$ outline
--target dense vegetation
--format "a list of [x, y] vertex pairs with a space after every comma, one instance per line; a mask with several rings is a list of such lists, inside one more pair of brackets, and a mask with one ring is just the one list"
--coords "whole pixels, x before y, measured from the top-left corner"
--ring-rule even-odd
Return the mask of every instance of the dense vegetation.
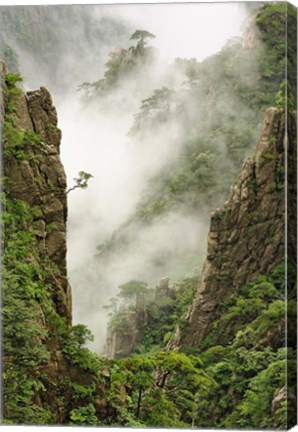
[[[152, 95], [143, 101], [130, 132], [131, 142], [151, 144], [146, 138], [149, 130], [159, 131], [170, 127], [173, 122], [181, 122], [184, 131], [181, 155], [177, 160], [152, 179], [136, 212], [110, 241], [98, 248], [108, 255], [120, 247], [126, 247], [125, 231], [132, 224], [148, 225], [182, 207], [189, 212], [202, 211], [202, 203], [215, 207], [234, 180], [245, 157], [251, 154], [258, 135], [258, 127], [265, 109], [270, 106], [294, 108], [295, 104], [295, 42], [290, 36], [287, 60], [285, 56], [285, 4], [263, 5], [255, 14], [253, 29], [259, 34], [248, 48], [239, 40], [232, 41], [220, 52], [201, 63], [178, 59], [176, 64], [187, 76], [182, 87], [177, 89], [165, 87], [155, 90]], [[295, 351], [285, 349], [283, 317], [285, 313], [283, 271], [280, 267], [271, 276], [261, 277], [253, 284], [243, 287], [240, 292], [222, 305], [220, 318], [213, 323], [212, 329], [200, 348], [184, 354], [202, 359], [204, 372], [217, 383], [198, 389], [185, 386], [183, 395], [165, 390], [164, 396], [175, 405], [176, 411], [171, 414], [172, 421], [158, 417], [159, 424], [152, 417], [149, 424], [146, 409], [146, 394], [152, 404], [152, 392], [156, 385], [142, 389], [143, 410], [139, 405], [138, 392], [133, 393], [132, 413], [145, 424], [184, 426], [248, 428], [253, 427], [285, 427], [286, 417], [284, 405], [277, 418], [273, 418], [271, 402], [285, 384], [286, 360], [288, 355], [289, 380], [295, 382]], [[143, 292], [141, 302], [126, 298], [126, 306], [118, 302], [123, 297], [123, 287], [129, 288], [136, 293], [144, 282], [130, 281], [119, 287], [119, 299], [113, 299], [109, 331], [119, 336], [118, 344], [128, 339], [134, 340], [132, 351], [138, 360], [142, 357], [153, 359], [166, 348], [176, 324], [181, 328], [188, 325], [185, 316], [195, 291], [197, 276], [174, 283], [168, 295], [158, 296], [158, 291], [147, 287]], [[295, 34], [296, 19], [294, 9], [288, 8], [288, 34]], [[287, 305], [290, 319], [295, 319], [295, 294]], [[288, 65], [289, 81], [283, 80], [286, 61]], [[120, 350], [113, 355], [121, 358], [126, 353]], [[127, 360], [118, 360], [118, 366], [128, 365]], [[295, 279], [290, 286], [295, 287]]]
[[[133, 419], [141, 425], [188, 427], [271, 428], [275, 425], [282, 429], [286, 427], [286, 406], [281, 406], [277, 421], [272, 415], [272, 401], [279, 390], [285, 386], [287, 372], [289, 381], [293, 386], [291, 391], [295, 392], [295, 351], [291, 348], [286, 351], [284, 337], [285, 293], [284, 267], [281, 263], [268, 277], [260, 276], [256, 281], [241, 288], [239, 295], [235, 295], [221, 305], [220, 318], [213, 323], [213, 328], [198, 349], [189, 349], [184, 352], [165, 351], [169, 337], [173, 330], [173, 323], [183, 324], [181, 317], [192, 297], [195, 287], [194, 280], [188, 279], [174, 286], [161, 296], [159, 287], [154, 290], [155, 299], [147, 288], [147, 300], [143, 298], [148, 316], [145, 331], [139, 343], [135, 346], [134, 351], [143, 354], [133, 354], [131, 357], [113, 361], [114, 366], [111, 370], [111, 379], [124, 383], [129, 389], [129, 400], [128, 409]], [[288, 314], [289, 320], [295, 322], [296, 312], [295, 287], [295, 272], [292, 268], [289, 274], [289, 291]], [[116, 317], [120, 318], [122, 331], [132, 329], [125, 326], [125, 316], [122, 308], [112, 314], [110, 327], [116, 322]], [[137, 305], [130, 303], [126, 297], [126, 308], [137, 310]], [[134, 282], [127, 285], [135, 292], [138, 285]], [[151, 409], [158, 402], [160, 410]], [[122, 424], [134, 424], [126, 421]]]
[[[157, 288], [139, 280], [123, 281], [117, 297], [112, 299], [107, 307], [110, 311], [109, 331], [113, 335], [133, 340], [131, 355], [127, 358], [120, 350], [110, 360], [94, 354], [85, 346], [92, 338], [91, 332], [83, 325], [68, 327], [64, 319], [55, 311], [52, 285], [48, 280], [49, 274], [55, 274], [55, 265], [38, 253], [37, 228], [33, 223], [38, 208], [29, 206], [25, 201], [10, 198], [9, 178], [4, 178], [3, 208], [4, 248], [2, 260], [3, 318], [3, 365], [4, 423], [46, 424], [54, 422], [50, 409], [51, 385], [44, 371], [54, 344], [61, 353], [66, 371], [72, 371], [59, 381], [57, 402], [65, 407], [68, 425], [103, 425], [145, 427], [287, 428], [287, 407], [283, 403], [272, 416], [272, 402], [286, 383], [286, 375], [295, 393], [295, 369], [296, 355], [294, 347], [285, 347], [285, 289], [283, 264], [275, 268], [270, 275], [261, 275], [221, 305], [219, 315], [200, 347], [176, 351], [168, 348], [176, 326], [187, 328], [187, 313], [195, 295], [199, 274], [195, 271], [174, 282], [165, 281]], [[206, 214], [223, 200], [223, 196], [233, 182], [244, 158], [252, 152], [263, 112], [270, 105], [282, 106], [285, 102], [285, 91], [288, 87], [284, 77], [285, 57], [284, 33], [285, 3], [262, 5], [254, 17], [260, 36], [253, 47], [245, 48], [240, 40], [232, 41], [220, 52], [201, 63], [179, 59], [174, 66], [185, 73], [186, 80], [180, 88], [161, 87], [143, 100], [130, 132], [132, 144], [145, 143], [148, 130], [161, 131], [178, 121], [183, 131], [180, 156], [152, 179], [136, 211], [121, 229], [121, 234], [134, 222], [144, 227], [178, 209], [195, 213], [206, 203]], [[95, 103], [143, 67], [148, 67], [154, 56], [146, 42], [154, 36], [145, 30], [138, 30], [130, 37], [136, 44], [110, 55], [103, 79], [82, 86], [86, 91], [85, 103]], [[3, 129], [4, 159], [32, 160], [31, 148], [40, 144], [40, 137], [32, 132], [20, 132], [16, 127], [14, 96], [18, 94], [19, 74], [7, 74], [5, 85], [9, 91]], [[290, 318], [296, 319], [295, 269], [290, 268], [287, 311]], [[100, 247], [100, 251], [107, 255], [119, 246], [119, 234]], [[6, 43], [5, 55], [12, 69], [18, 67], [14, 51]], [[290, 72], [295, 69], [294, 48], [290, 39], [287, 62]], [[82, 171], [75, 187], [84, 188], [91, 175]], [[97, 405], [99, 393], [108, 407], [104, 415], [99, 415]], [[289, 18], [288, 27], [289, 35], [295, 26], [294, 10], [288, 6]], [[31, 51], [41, 48], [33, 34], [28, 44]], [[20, 44], [27, 33], [24, 21], [17, 34]], [[61, 54], [55, 52], [53, 40], [49, 47], [52, 60]], [[293, 94], [296, 95], [296, 81], [289, 78]], [[292, 108], [295, 104], [294, 98], [289, 92], [288, 99]], [[40, 163], [37, 155], [33, 163]], [[125, 249], [125, 241], [120, 245]]]

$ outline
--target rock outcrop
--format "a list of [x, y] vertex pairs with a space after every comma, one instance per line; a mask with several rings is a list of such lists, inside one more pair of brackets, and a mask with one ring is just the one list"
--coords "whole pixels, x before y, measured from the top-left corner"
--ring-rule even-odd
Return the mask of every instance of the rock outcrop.
[[[57, 115], [49, 92], [43, 86], [39, 90], [25, 94], [19, 91], [13, 95], [13, 101], [8, 101], [8, 90], [4, 85], [3, 90], [3, 108], [7, 107], [9, 102], [14, 104], [14, 126], [16, 131], [22, 133], [31, 131], [39, 136], [41, 140], [38, 146], [26, 146], [26, 157], [21, 157], [20, 153], [10, 149], [11, 143], [4, 140], [3, 144], [4, 164], [4, 177], [9, 178], [8, 198], [22, 200], [30, 206], [34, 215], [33, 226], [27, 228], [34, 229], [38, 240], [39, 255], [49, 262], [48, 269], [54, 264], [55, 270], [48, 271], [48, 278], [47, 282], [53, 284], [53, 299], [58, 313], [65, 318], [70, 326], [72, 317], [71, 304], [71, 290], [67, 279], [66, 260], [66, 221], [67, 215], [66, 190], [66, 176], [59, 156], [60, 148], [61, 133], [57, 126]], [[3, 66], [3, 76], [5, 79], [5, 66]]]
[[[148, 312], [149, 303], [144, 296], [139, 296], [139, 297], [134, 308], [122, 306], [124, 307], [114, 314], [114, 326], [113, 323], [113, 318], [108, 326], [106, 342], [106, 355], [108, 359], [124, 358], [130, 356], [136, 347], [143, 342], [147, 326], [152, 324], [153, 319]], [[155, 288], [154, 299], [155, 304], [161, 304], [169, 299], [174, 300], [177, 292], [173, 285], [168, 277], [163, 277]]]
[[[296, 395], [291, 390], [285, 386], [279, 390], [272, 401], [271, 407], [272, 413], [274, 420], [274, 424], [275, 428], [280, 429], [282, 424], [282, 420], [281, 420], [283, 405], [287, 405], [288, 417], [290, 421], [296, 417], [297, 408]], [[288, 428], [292, 425], [288, 422]]]
[[143, 301], [139, 301], [134, 310], [124, 309], [122, 313], [119, 314], [120, 319], [122, 319], [116, 329], [110, 326], [107, 331], [106, 348], [106, 354], [108, 359], [114, 359], [128, 357], [133, 351], [136, 345], [142, 341], [148, 320], [146, 308]]
[[[178, 329], [170, 345], [175, 348], [182, 346], [186, 347], [190, 346], [199, 347], [201, 343], [208, 333], [213, 321], [218, 317], [220, 304], [225, 301], [233, 294], [237, 294], [242, 286], [254, 280], [260, 275], [267, 275], [277, 265], [284, 261], [287, 247], [295, 263], [294, 250], [295, 233], [293, 229], [289, 245], [285, 245], [285, 221], [286, 217], [285, 200], [285, 155], [288, 148], [288, 154], [289, 168], [294, 162], [296, 147], [296, 123], [293, 113], [286, 116], [284, 111], [276, 108], [269, 108], [265, 115], [259, 141], [256, 150], [255, 157], [245, 161], [241, 173], [235, 186], [231, 188], [229, 197], [222, 209], [218, 209], [212, 213], [208, 239], [207, 258], [205, 262], [195, 299], [187, 317], [189, 324], [186, 329], [182, 331]], [[218, 336], [218, 343], [223, 343], [219, 329]], [[288, 118], [288, 129], [285, 123]]]
[[[29, 358], [31, 349], [34, 353], [35, 344], [43, 347], [44, 358], [35, 358], [28, 370], [15, 354], [19, 350], [8, 349], [15, 343], [14, 336], [4, 329], [4, 339], [9, 342], [4, 346], [4, 373], [9, 366], [17, 369], [19, 375], [29, 373], [28, 382], [36, 381], [32, 390], [32, 399], [28, 396], [25, 403], [5, 394], [3, 414], [6, 421], [30, 423], [31, 419], [42, 424], [47, 420], [47, 416], [41, 419], [27, 414], [31, 409], [37, 411], [45, 408], [50, 414], [49, 422], [55, 424], [69, 424], [71, 410], [87, 403], [73, 396], [73, 385], [94, 388], [92, 402], [97, 418], [105, 418], [107, 414], [107, 401], [105, 395], [105, 383], [109, 378], [107, 373], [100, 381], [98, 377], [99, 371], [85, 362], [93, 355], [85, 348], [81, 347], [82, 342], [73, 343], [71, 351], [67, 352], [67, 342], [71, 343], [72, 320], [71, 289], [67, 278], [66, 257], [66, 222], [67, 218], [66, 177], [60, 158], [60, 147], [61, 133], [57, 125], [57, 114], [50, 94], [44, 87], [26, 94], [15, 85], [19, 77], [14, 74], [7, 74], [6, 67], [2, 64], [2, 83], [1, 126], [3, 133], [3, 175], [5, 199], [3, 203], [4, 219], [9, 213], [10, 225], [4, 227], [4, 268], [19, 280], [17, 301], [32, 311], [35, 318], [28, 323], [22, 321], [22, 317], [13, 314], [12, 319], [17, 326], [35, 325], [41, 328], [40, 335], [31, 341], [33, 346], [27, 347]], [[33, 287], [38, 287], [38, 292], [26, 297], [27, 279], [22, 280], [22, 273], [31, 270]], [[21, 236], [30, 240], [30, 247], [26, 246], [17, 239]], [[22, 403], [20, 417], [15, 417], [15, 407]], [[5, 297], [6, 317], [9, 312], [9, 300]], [[19, 348], [23, 349], [24, 343], [20, 336]], [[17, 253], [20, 246], [25, 251]], [[17, 214], [14, 206], [18, 206]]]
[[124, 319], [120, 329], [115, 330], [108, 327], [107, 333], [106, 346], [106, 354], [108, 359], [115, 359], [124, 357], [128, 357], [131, 353], [136, 343], [137, 335], [137, 324], [136, 326], [137, 316], [136, 311], [132, 310], [133, 311], [125, 311], [122, 315]]

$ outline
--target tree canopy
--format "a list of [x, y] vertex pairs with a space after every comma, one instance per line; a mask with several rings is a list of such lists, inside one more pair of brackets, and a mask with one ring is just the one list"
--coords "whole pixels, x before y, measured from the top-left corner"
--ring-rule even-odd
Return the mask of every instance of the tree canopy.
[[138, 40], [143, 46], [147, 41], [147, 39], [150, 39], [155, 38], [155, 35], [145, 30], [136, 30], [132, 35], [130, 38], [132, 40]]

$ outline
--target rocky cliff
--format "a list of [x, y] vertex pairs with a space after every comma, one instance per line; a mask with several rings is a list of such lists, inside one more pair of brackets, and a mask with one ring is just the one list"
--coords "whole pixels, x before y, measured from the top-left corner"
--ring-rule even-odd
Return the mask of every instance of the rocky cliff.
[[[57, 115], [50, 95], [46, 88], [42, 87], [38, 90], [26, 93], [15, 91], [10, 93], [9, 84], [3, 86], [3, 117], [8, 110], [13, 110], [13, 125], [15, 129], [15, 135], [26, 133], [29, 138], [31, 130], [36, 136], [31, 135], [31, 141], [20, 143], [16, 137], [14, 142], [8, 137], [3, 142], [4, 168], [4, 176], [9, 179], [9, 187], [8, 196], [12, 199], [22, 200], [29, 205], [34, 215], [32, 226], [24, 229], [34, 229], [38, 242], [38, 250], [41, 257], [56, 266], [55, 271], [49, 271], [48, 280], [54, 287], [52, 295], [57, 312], [62, 316], [67, 318], [67, 323], [71, 325], [71, 290], [67, 279], [66, 260], [66, 226], [67, 208], [65, 191], [66, 187], [66, 176], [59, 156], [60, 150], [61, 131], [57, 128]], [[3, 66], [3, 73], [4, 81], [6, 75], [5, 66]], [[34, 143], [35, 138], [40, 141]], [[7, 123], [6, 130], [10, 129]]]
[[[152, 319], [148, 313], [148, 307], [150, 310], [150, 302], [146, 296], [141, 294], [133, 307], [123, 306], [118, 311], [114, 311], [114, 315], [108, 324], [107, 330], [106, 347], [106, 356], [110, 359], [129, 357], [137, 346], [142, 343], [146, 332], [146, 330]], [[163, 278], [155, 289], [154, 302], [161, 305], [167, 299], [173, 299], [176, 293], [175, 289], [171, 288], [169, 284], [169, 278]]]
[[[284, 261], [287, 248], [289, 253], [289, 257], [295, 264], [295, 232], [293, 216], [295, 212], [295, 197], [292, 191], [291, 218], [290, 222], [291, 234], [289, 238], [289, 246], [285, 244], [286, 213], [285, 204], [285, 155], [288, 148], [288, 170], [291, 175], [290, 184], [295, 185], [296, 125], [294, 114], [285, 115], [285, 111], [275, 108], [269, 108], [265, 114], [259, 140], [254, 158], [245, 161], [240, 175], [236, 184], [231, 189], [229, 198], [222, 208], [212, 212], [208, 238], [207, 258], [205, 262], [195, 298], [188, 315], [188, 327], [182, 331], [177, 329], [175, 336], [170, 345], [174, 347], [198, 347], [209, 332], [213, 321], [218, 317], [220, 305], [234, 294], [237, 294], [242, 286], [256, 279], [258, 275], [267, 275], [277, 265]], [[228, 339], [223, 341], [222, 331], [220, 327], [214, 340], [221, 344], [229, 342], [229, 335], [224, 336]], [[288, 119], [288, 128], [285, 126]]]
[[22, 79], [16, 74], [8, 74], [2, 63], [2, 101], [1, 118], [3, 163], [3, 193], [2, 198], [4, 231], [3, 240], [3, 338], [4, 403], [3, 416], [6, 422], [30, 424], [69, 424], [77, 409], [84, 409], [93, 421], [106, 416], [106, 399], [104, 395], [105, 377], [99, 378], [98, 360], [83, 346], [90, 333], [81, 326], [72, 327], [71, 292], [67, 277], [66, 260], [66, 229], [67, 209], [65, 172], [59, 156], [61, 133], [57, 125], [57, 115], [50, 95], [45, 87], [24, 94], [16, 83]]
[[136, 310], [125, 310], [122, 316], [124, 319], [121, 328], [114, 330], [109, 327], [108, 326], [106, 344], [106, 354], [108, 359], [113, 359], [129, 357], [137, 343], [141, 342], [147, 322], [147, 313], [144, 306], [136, 307]]

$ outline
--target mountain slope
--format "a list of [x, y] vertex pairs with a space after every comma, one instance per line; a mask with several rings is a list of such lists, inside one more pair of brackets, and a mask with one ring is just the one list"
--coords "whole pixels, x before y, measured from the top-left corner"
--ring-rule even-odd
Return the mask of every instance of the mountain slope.
[[[57, 126], [57, 115], [49, 92], [43, 87], [36, 91], [25, 93], [18, 87], [21, 77], [2, 66], [1, 128], [3, 132], [3, 278], [3, 351], [4, 423], [166, 427], [251, 428], [284, 429], [296, 422], [296, 123], [295, 113], [283, 111], [286, 107], [293, 108], [295, 101], [284, 78], [285, 29], [288, 7], [283, 3], [261, 5], [244, 40], [232, 41], [219, 53], [199, 64], [194, 61], [179, 60], [175, 66], [187, 80], [177, 89], [163, 87], [143, 101], [130, 133], [131, 143], [140, 153], [170, 150], [155, 170], [150, 171], [154, 159], [145, 157], [148, 184], [133, 214], [98, 251], [99, 255], [89, 267], [83, 259], [77, 269], [83, 313], [91, 317], [93, 312], [102, 317], [101, 304], [114, 292], [118, 293], [109, 306], [112, 312], [108, 337], [108, 359], [90, 352], [85, 345], [92, 340], [91, 332], [83, 325], [72, 326], [71, 290], [67, 278], [66, 254], [67, 188], [64, 170], [59, 156], [61, 133]], [[149, 34], [138, 31], [139, 44], [126, 50], [117, 49], [110, 58], [104, 79], [84, 87], [96, 90], [87, 115], [98, 105], [108, 112], [118, 99], [128, 95], [127, 78], [141, 91], [133, 72], [150, 73], [151, 49], [146, 57], [142, 37]], [[42, 46], [49, 42], [51, 56], [58, 60], [72, 44], [67, 35], [60, 52], [54, 51], [60, 33], [55, 34], [54, 43], [47, 39], [56, 21], [51, 19], [40, 45], [33, 32], [46, 22], [47, 10], [34, 9], [32, 38], [27, 38], [29, 28], [25, 8], [15, 20], [21, 24], [21, 43]], [[210, 209], [222, 204], [224, 196], [239, 170], [240, 176], [226, 203], [211, 215], [207, 255], [198, 286], [201, 256], [190, 252], [205, 251], [205, 220], [209, 218]], [[246, 161], [240, 171], [242, 161], [253, 151], [260, 121], [261, 134], [254, 157]], [[295, 67], [293, 40], [289, 43], [289, 71]], [[288, 23], [290, 29], [295, 28], [295, 17], [291, 8]], [[94, 328], [100, 341], [104, 330], [97, 323]], [[174, 280], [163, 278], [157, 288], [152, 288], [168, 271]], [[45, 60], [45, 71], [51, 75], [53, 64], [48, 68]], [[87, 286], [94, 287], [93, 295], [88, 295]], [[296, 89], [296, 80], [290, 77], [292, 88]], [[95, 236], [99, 226], [90, 227]], [[67, 9], [61, 9], [64, 20]], [[10, 16], [8, 25], [16, 21]]]
[[[288, 218], [289, 242], [285, 244], [286, 213], [285, 200], [286, 192], [291, 195], [293, 209], [296, 201], [295, 181], [296, 177], [296, 113], [270, 107], [266, 112], [254, 159], [245, 161], [237, 182], [231, 189], [229, 200], [219, 209], [212, 213], [208, 241], [208, 252], [194, 300], [190, 309], [185, 313], [185, 308], [192, 297], [194, 278], [169, 284], [169, 279], [163, 279], [155, 290], [146, 288], [141, 282], [132, 281], [119, 288], [127, 290], [126, 300], [117, 308], [115, 298], [112, 306], [113, 311], [109, 327], [108, 352], [120, 369], [124, 375], [129, 372], [132, 362], [137, 361], [141, 368], [149, 359], [154, 363], [161, 353], [172, 358], [174, 352], [183, 353], [191, 361], [195, 358], [201, 365], [206, 377], [215, 381], [214, 385], [205, 383], [195, 390], [190, 384], [167, 373], [167, 369], [159, 372], [158, 381], [163, 383], [164, 397], [177, 408], [174, 425], [179, 426], [182, 422], [200, 427], [259, 428], [280, 428], [295, 424], [296, 414], [295, 390], [296, 386], [295, 358], [296, 330], [296, 300], [295, 217]], [[155, 400], [156, 387], [152, 386], [142, 390], [143, 408], [139, 418], [145, 424], [150, 416], [146, 400]], [[127, 384], [135, 389], [134, 380], [127, 375]], [[285, 176], [286, 155], [288, 160], [287, 183]], [[287, 286], [284, 278], [287, 269]], [[157, 426], [166, 425], [162, 423], [153, 423]], [[289, 257], [286, 262], [286, 249]]]
[[[254, 280], [259, 275], [268, 275], [273, 268], [284, 261], [286, 247], [284, 238], [285, 228], [285, 193], [284, 189], [285, 181], [285, 154], [284, 147], [286, 143], [285, 115], [283, 111], [272, 108], [266, 112], [259, 141], [257, 145], [255, 159], [245, 161], [241, 174], [235, 186], [231, 188], [230, 197], [222, 209], [216, 211], [212, 213], [208, 241], [207, 257], [202, 273], [197, 294], [189, 315], [189, 327], [181, 338], [183, 346], [199, 346], [210, 330], [211, 322], [216, 318], [220, 304], [233, 294], [237, 294], [241, 286]], [[291, 126], [291, 133], [289, 137], [289, 158], [293, 158], [293, 154], [295, 146], [295, 121], [293, 115], [289, 115], [288, 120]], [[222, 337], [219, 331], [218, 338]]]

